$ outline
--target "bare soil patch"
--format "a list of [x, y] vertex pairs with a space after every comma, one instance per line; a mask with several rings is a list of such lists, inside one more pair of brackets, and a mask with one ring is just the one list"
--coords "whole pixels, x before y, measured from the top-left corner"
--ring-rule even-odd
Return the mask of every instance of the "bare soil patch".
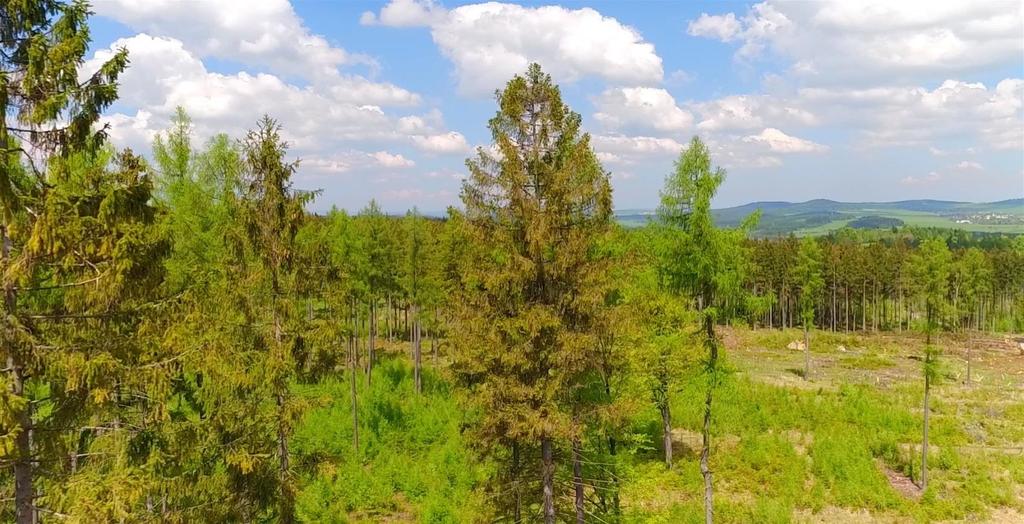
[[910, 478], [903, 474], [894, 470], [885, 464], [880, 464], [880, 468], [886, 476], [892, 488], [906, 498], [914, 500], [919, 500], [922, 494], [921, 490]]

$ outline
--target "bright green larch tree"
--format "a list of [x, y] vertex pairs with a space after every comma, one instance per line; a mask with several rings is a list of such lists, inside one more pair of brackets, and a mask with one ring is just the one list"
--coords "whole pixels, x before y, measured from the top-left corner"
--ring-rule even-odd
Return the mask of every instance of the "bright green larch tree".
[[824, 290], [823, 265], [823, 253], [818, 243], [814, 238], [805, 237], [800, 242], [796, 265], [793, 272], [798, 288], [798, 306], [804, 338], [804, 380], [810, 380], [810, 338], [809, 333], [814, 324], [816, 306]]
[[715, 226], [711, 210], [711, 201], [725, 177], [725, 170], [712, 167], [709, 149], [699, 138], [694, 137], [675, 163], [675, 170], [666, 178], [658, 214], [669, 244], [660, 261], [668, 289], [691, 300], [700, 317], [700, 329], [696, 338], [706, 351], [705, 369], [707, 380], [703, 421], [700, 466], [705, 485], [704, 500], [706, 523], [713, 521], [713, 487], [710, 463], [710, 445], [713, 395], [723, 373], [719, 361], [721, 344], [716, 333], [716, 324], [728, 322], [742, 313], [750, 301], [744, 284], [749, 262], [745, 240], [748, 231], [756, 223], [757, 214], [748, 217], [739, 229], [723, 229]]
[[923, 242], [911, 257], [909, 270], [911, 277], [911, 285], [915, 296], [924, 310], [924, 316], [921, 328], [925, 335], [925, 352], [923, 362], [924, 388], [920, 488], [926, 491], [928, 483], [927, 468], [928, 464], [930, 397], [931, 388], [939, 377], [939, 358], [941, 352], [934, 339], [941, 328], [948, 308], [949, 283], [952, 257], [945, 241], [939, 238], [932, 238]]

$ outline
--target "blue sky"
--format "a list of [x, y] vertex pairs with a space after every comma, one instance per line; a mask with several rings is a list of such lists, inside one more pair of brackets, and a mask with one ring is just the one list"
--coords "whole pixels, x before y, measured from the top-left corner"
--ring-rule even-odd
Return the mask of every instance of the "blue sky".
[[490, 142], [486, 122], [495, 112], [493, 91], [532, 61], [538, 61], [561, 85], [565, 100], [582, 118], [605, 168], [611, 171], [617, 208], [654, 208], [663, 179], [683, 145], [695, 134], [710, 143], [715, 161], [730, 172], [716, 204], [723, 207], [758, 200], [832, 199], [885, 201], [918, 198], [985, 201], [1024, 197], [1024, 15], [1018, 2], [669, 2], [467, 3], [400, 0], [389, 2], [231, 2], [168, 0], [101, 0], [94, 5], [92, 58], [85, 67], [95, 67], [117, 47], [127, 47], [133, 63], [122, 79], [121, 99], [105, 116], [116, 144], [146, 152], [179, 104], [190, 113], [198, 143], [221, 131], [238, 138], [265, 112], [280, 120], [301, 164], [296, 185], [324, 191], [313, 208], [341, 207], [356, 211], [374, 197], [389, 211], [438, 210], [457, 202], [465, 158]]

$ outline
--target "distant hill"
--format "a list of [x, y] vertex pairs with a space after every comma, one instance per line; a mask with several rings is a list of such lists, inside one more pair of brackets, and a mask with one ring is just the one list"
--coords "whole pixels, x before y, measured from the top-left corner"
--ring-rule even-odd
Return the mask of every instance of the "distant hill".
[[[733, 207], [713, 210], [718, 225], [736, 227], [749, 214], [759, 209], [763, 215], [755, 234], [762, 236], [771, 236], [783, 234], [818, 235], [847, 226], [858, 228], [888, 228], [903, 225], [947, 228], [986, 232], [1024, 233], [1024, 198], [987, 203], [978, 203], [936, 200], [910, 200], [894, 202], [840, 202], [824, 199], [818, 199], [797, 203], [776, 201], [756, 202]], [[625, 225], [638, 226], [647, 222], [654, 214], [653, 210], [630, 209], [616, 211], [616, 217]]]

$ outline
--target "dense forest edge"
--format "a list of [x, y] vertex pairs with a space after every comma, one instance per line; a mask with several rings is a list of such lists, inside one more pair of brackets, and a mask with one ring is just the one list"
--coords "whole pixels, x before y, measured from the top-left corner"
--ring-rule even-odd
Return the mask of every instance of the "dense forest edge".
[[118, 77], [131, 63], [124, 49], [94, 71], [81, 71], [89, 41], [88, 4], [43, 0], [6, 3], [0, 22], [0, 145], [0, 283], [4, 294], [0, 347], [4, 362], [0, 404], [0, 520], [7, 522], [433, 522], [695, 522], [1020, 521], [1024, 508], [1024, 235], [875, 222], [809, 234], [762, 234], [774, 215], [764, 204], [724, 217], [711, 203], [727, 177], [700, 137], [693, 137], [666, 172], [658, 209], [635, 228], [617, 221], [609, 172], [599, 163], [579, 115], [563, 102], [558, 85], [535, 63], [496, 93], [490, 145], [467, 160], [460, 204], [440, 217], [386, 215], [373, 200], [358, 212], [309, 212], [319, 192], [297, 189], [292, 180], [300, 168], [273, 117], [253, 115], [254, 127], [243, 136], [197, 139], [185, 107], [144, 155], [109, 144], [99, 118], [118, 98]]

